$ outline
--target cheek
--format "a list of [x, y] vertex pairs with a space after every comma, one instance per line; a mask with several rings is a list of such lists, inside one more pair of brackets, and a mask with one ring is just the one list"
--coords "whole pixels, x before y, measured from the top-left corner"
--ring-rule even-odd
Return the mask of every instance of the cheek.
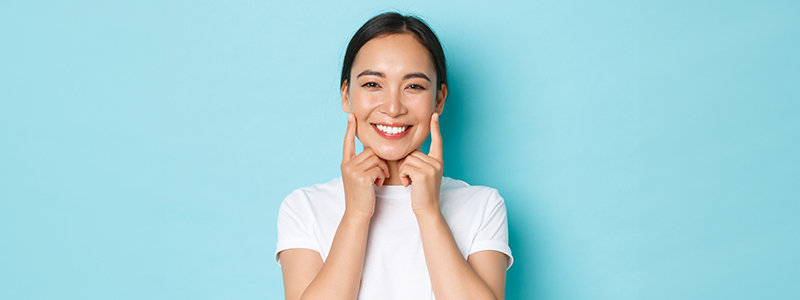
[[420, 101], [411, 108], [409, 109], [413, 110], [415, 117], [418, 121], [420, 127], [424, 126], [425, 128], [429, 128], [431, 117], [435, 110], [435, 108], [431, 101], [428, 101], [428, 99], [423, 100], [425, 101]]
[[350, 97], [350, 112], [355, 114], [359, 127], [361, 126], [362, 121], [365, 121], [370, 111], [369, 102], [361, 95], [357, 93], [353, 93]]
[[418, 138], [423, 142], [427, 137], [430, 131], [429, 124], [420, 124], [418, 130]]
[[431, 115], [435, 110], [435, 94], [428, 92], [415, 95], [409, 95], [408, 100], [409, 108], [415, 112], [413, 113], [417, 116], [418, 120], [429, 119]]
[[369, 133], [369, 130], [372, 130], [370, 125], [366, 120], [365, 115], [363, 119], [357, 115], [356, 120], [356, 124], [357, 126], [356, 131], [356, 135], [362, 143], [366, 142], [361, 138], [366, 136], [365, 134]]
[[367, 118], [370, 112], [371, 113], [379, 103], [378, 103], [376, 95], [374, 95], [367, 93], [353, 93], [350, 98], [350, 108], [352, 113], [356, 114], [357, 117], [363, 120]]

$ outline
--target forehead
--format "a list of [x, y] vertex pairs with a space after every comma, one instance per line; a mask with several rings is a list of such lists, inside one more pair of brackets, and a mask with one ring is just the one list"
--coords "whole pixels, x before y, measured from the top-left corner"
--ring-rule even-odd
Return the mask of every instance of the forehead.
[[413, 34], [409, 33], [404, 33], [400, 34], [389, 34], [376, 37], [364, 44], [357, 54], [352, 67], [351, 74], [357, 74], [364, 70], [370, 70], [382, 72], [388, 76], [395, 75], [404, 75], [410, 73], [419, 72], [424, 73], [432, 78], [436, 75], [435, 70], [430, 52], [421, 44]]

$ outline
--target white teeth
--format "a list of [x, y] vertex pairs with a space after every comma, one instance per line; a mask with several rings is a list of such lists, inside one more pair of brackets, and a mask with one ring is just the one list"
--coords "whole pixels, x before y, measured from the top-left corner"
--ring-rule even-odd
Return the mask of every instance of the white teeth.
[[376, 127], [380, 130], [388, 134], [395, 134], [403, 132], [407, 130], [408, 126], [400, 127], [393, 127], [381, 125], [376, 125]]

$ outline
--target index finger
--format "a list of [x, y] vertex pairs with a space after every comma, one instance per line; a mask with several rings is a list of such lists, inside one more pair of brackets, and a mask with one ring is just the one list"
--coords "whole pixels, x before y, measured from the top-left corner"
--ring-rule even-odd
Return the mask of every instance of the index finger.
[[355, 149], [355, 142], [356, 128], [357, 126], [354, 115], [351, 112], [348, 116], [348, 122], [344, 141], [343, 150], [343, 156], [342, 161], [345, 162], [351, 159], [356, 156]]
[[435, 158], [440, 161], [442, 161], [442, 140], [439, 125], [439, 113], [434, 113], [431, 118], [430, 125], [431, 140], [430, 149], [428, 156]]

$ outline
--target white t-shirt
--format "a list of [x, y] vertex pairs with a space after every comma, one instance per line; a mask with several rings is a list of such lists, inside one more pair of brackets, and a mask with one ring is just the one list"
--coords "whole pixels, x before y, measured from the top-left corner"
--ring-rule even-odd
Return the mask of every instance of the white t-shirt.
[[[384, 186], [375, 188], [376, 198], [375, 210], [370, 225], [358, 299], [434, 299], [426, 264], [418, 225], [410, 201], [411, 186]], [[495, 250], [507, 255], [509, 268], [513, 261], [509, 246], [506, 211], [503, 199], [495, 189], [481, 186], [471, 186], [462, 181], [443, 177], [440, 193], [440, 204], [441, 210], [452, 232], [459, 249], [465, 259], [472, 253], [487, 250]], [[302, 248], [317, 251], [324, 262], [329, 254], [332, 241], [345, 209], [344, 192], [341, 177], [328, 182], [296, 190], [286, 197], [279, 210], [277, 247], [275, 256], [276, 262], [280, 265], [280, 252], [287, 249]]]

